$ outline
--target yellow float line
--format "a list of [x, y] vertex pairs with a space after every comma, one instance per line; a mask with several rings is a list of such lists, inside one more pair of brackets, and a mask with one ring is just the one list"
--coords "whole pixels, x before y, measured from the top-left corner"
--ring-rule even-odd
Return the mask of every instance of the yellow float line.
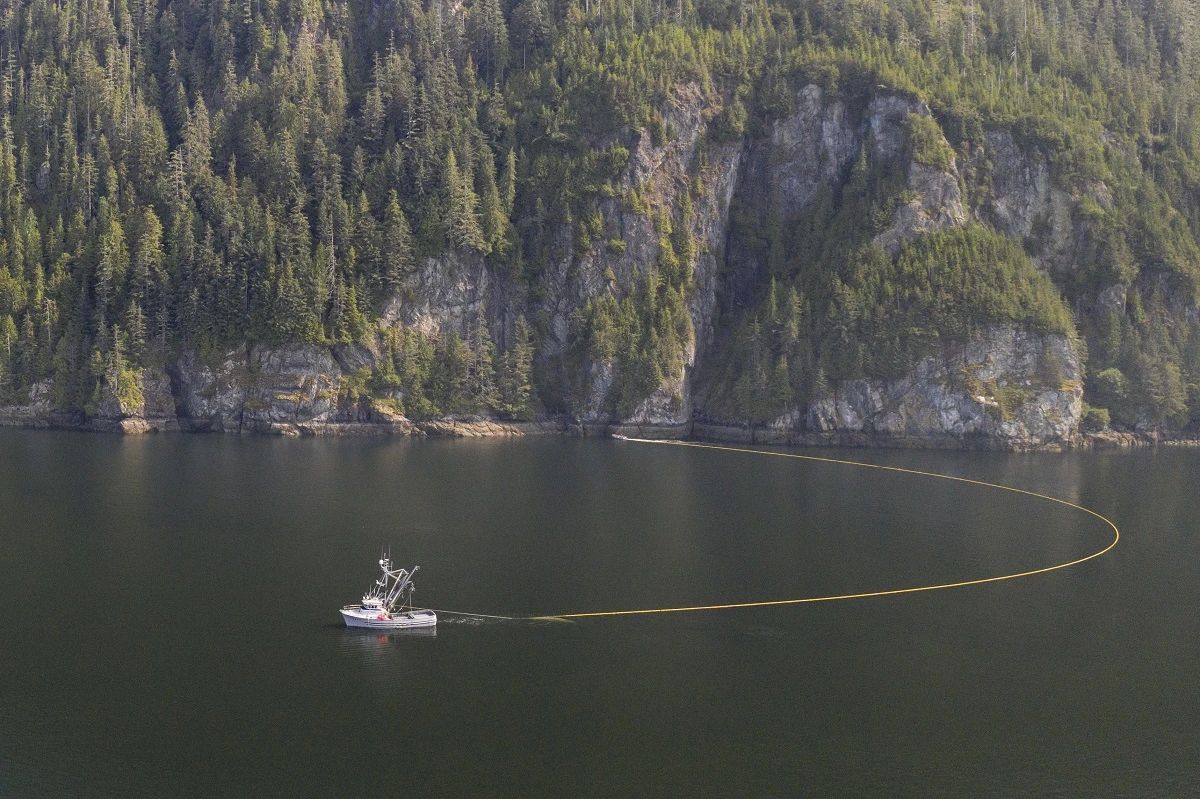
[[537, 620], [572, 619], [691, 612], [802, 604], [861, 599], [944, 590], [1019, 579], [1069, 568], [1100, 557], [1113, 549], [1120, 541], [1120, 531], [1114, 522], [1098, 512], [1067, 500], [1028, 490], [985, 481], [893, 466], [882, 465], [832, 458], [698, 443], [629, 438], [623, 440], [641, 443], [667, 444], [730, 452], [770, 456], [853, 466], [948, 480], [1017, 493], [1060, 504], [1088, 514], [1102, 521], [1113, 530], [1113, 539], [1104, 548], [1085, 556], [1069, 561], [1027, 571], [948, 583], [835, 595], [786, 599], [675, 607], [571, 613], [531, 617]]

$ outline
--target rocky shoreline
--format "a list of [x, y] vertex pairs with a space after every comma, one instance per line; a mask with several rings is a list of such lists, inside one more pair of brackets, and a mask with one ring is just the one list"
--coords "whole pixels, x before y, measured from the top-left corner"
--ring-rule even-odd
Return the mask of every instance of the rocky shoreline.
[[1051, 452], [1148, 447], [1200, 447], [1200, 440], [1149, 432], [1104, 431], [1074, 434], [1062, 441], [1025, 445], [982, 435], [905, 436], [854, 431], [797, 431], [768, 426], [742, 426], [695, 422], [691, 424], [601, 423], [549, 417], [538, 421], [514, 421], [475, 416], [451, 416], [415, 421], [399, 415], [365, 421], [266, 421], [254, 418], [246, 423], [214, 426], [207, 421], [167, 416], [85, 417], [81, 414], [28, 406], [0, 406], [0, 427], [91, 432], [126, 435], [215, 432], [290, 437], [374, 437], [397, 436], [463, 438], [517, 437], [529, 435], [558, 435], [578, 437], [611, 437], [616, 435], [657, 440], [691, 440], [730, 444], [801, 447], [978, 450], [1021, 452]]
[[[357, 375], [369, 372], [378, 356], [367, 346], [320, 347], [312, 345], [247, 348], [204, 359], [187, 350], [160, 367], [142, 369], [137, 376], [136, 390], [120, 395], [104, 380], [88, 410], [59, 410], [51, 381], [34, 384], [23, 403], [0, 406], [0, 426], [75, 430], [135, 435], [164, 432], [257, 434], [295, 437], [372, 436], [501, 437], [530, 435], [625, 436], [656, 439], [689, 439], [756, 445], [998, 450], [1024, 452], [1195, 443], [1150, 432], [1079, 432], [1081, 394], [1080, 366], [1063, 337], [1035, 337], [1007, 327], [993, 327], [966, 344], [918, 364], [915, 379], [845, 381], [823, 399], [762, 425], [707, 418], [683, 385], [676, 394], [656, 393], [623, 420], [599, 411], [581, 418], [550, 415], [533, 421], [511, 421], [487, 414], [456, 414], [414, 419], [404, 413], [404, 396], [356, 391]], [[1055, 385], [1041, 385], [1037, 376], [1052, 361], [1058, 376]], [[1000, 402], [1017, 386], [1020, 402]]]
[[480, 417], [445, 417], [427, 420], [412, 420], [402, 417], [369, 421], [339, 421], [275, 422], [256, 420], [241, 425], [213, 427], [205, 421], [164, 417], [85, 418], [82, 414], [63, 412], [38, 413], [25, 406], [0, 407], [0, 427], [49, 430], [63, 430], [128, 435], [141, 435], [163, 433], [231, 433], [245, 435], [270, 435], [288, 437], [348, 437], [421, 436], [464, 438], [509, 437], [532, 435], [559, 435], [571, 432], [567, 425], [554, 420], [528, 422], [500, 420]]
[[[1060, 441], [1029, 443], [1016, 442], [978, 435], [960, 436], [943, 435], [931, 436], [912, 436], [871, 433], [859, 431], [801, 432], [762, 427], [744, 427], [696, 423], [687, 438], [702, 441], [768, 446], [852, 448], [978, 450], [1031, 453], [1057, 453], [1080, 450], [1119, 449], [1165, 446], [1185, 447], [1200, 446], [1200, 440], [1188, 438], [1174, 438], [1158, 433], [1137, 433], [1108, 430], [1091, 433], [1076, 433]], [[622, 435], [638, 435], [621, 429]], [[642, 437], [674, 437], [647, 435]]]

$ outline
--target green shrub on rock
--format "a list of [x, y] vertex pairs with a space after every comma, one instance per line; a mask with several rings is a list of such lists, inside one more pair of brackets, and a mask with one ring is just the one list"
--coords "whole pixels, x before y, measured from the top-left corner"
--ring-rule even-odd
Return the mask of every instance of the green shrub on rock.
[[1084, 408], [1080, 428], [1085, 432], [1098, 432], [1109, 428], [1111, 423], [1109, 409], [1085, 405]]

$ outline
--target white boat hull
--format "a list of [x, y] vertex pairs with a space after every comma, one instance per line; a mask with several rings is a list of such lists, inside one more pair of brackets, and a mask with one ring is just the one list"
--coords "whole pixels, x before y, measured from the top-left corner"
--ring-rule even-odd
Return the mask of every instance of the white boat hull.
[[436, 614], [429, 610], [415, 610], [396, 613], [388, 613], [373, 609], [365, 609], [358, 606], [347, 606], [340, 611], [346, 626], [359, 628], [392, 630], [435, 627], [437, 620]]

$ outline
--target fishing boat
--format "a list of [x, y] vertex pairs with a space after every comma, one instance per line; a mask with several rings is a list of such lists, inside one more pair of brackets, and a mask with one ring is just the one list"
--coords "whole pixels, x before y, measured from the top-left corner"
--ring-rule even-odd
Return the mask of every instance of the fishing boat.
[[360, 604], [345, 605], [340, 612], [347, 627], [394, 630], [435, 627], [438, 616], [431, 610], [412, 607], [412, 600], [415, 589], [413, 578], [419, 567], [415, 566], [410, 570], [401, 568], [393, 570], [390, 558], [385, 555], [378, 561], [382, 573], [363, 596]]

